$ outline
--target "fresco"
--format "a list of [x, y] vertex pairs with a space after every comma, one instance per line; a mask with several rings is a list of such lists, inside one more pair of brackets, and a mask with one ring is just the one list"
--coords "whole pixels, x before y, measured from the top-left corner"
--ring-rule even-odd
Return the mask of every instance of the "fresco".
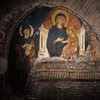
[[[66, 59], [75, 59], [80, 57], [81, 56], [83, 57], [83, 61], [85, 56], [86, 59], [94, 60], [100, 57], [100, 55], [98, 51], [100, 50], [99, 41], [97, 40], [95, 35], [86, 23], [83, 22], [82, 19], [75, 15], [71, 12], [67, 10], [60, 8], [55, 8], [49, 12], [45, 18], [45, 19], [42, 24], [40, 28], [40, 44], [39, 52], [38, 57], [57, 57], [62, 57]], [[92, 36], [94, 37], [96, 42], [97, 42], [98, 46], [95, 46], [99, 49], [93, 50], [92, 51], [93, 47]], [[95, 54], [93, 54], [93, 51], [95, 51]], [[42, 38], [46, 39], [45, 40], [41, 39]], [[41, 45], [45, 44], [44, 45], [44, 46]], [[88, 52], [89, 51], [91, 52]], [[97, 56], [98, 54], [98, 57]]]
[[[21, 19], [19, 23], [16, 26], [14, 34], [12, 38], [10, 46], [9, 59], [9, 63], [10, 67], [9, 68], [11, 76], [10, 77], [14, 79], [19, 81], [20, 87], [23, 87], [24, 89], [24, 85], [21, 85], [20, 82], [25, 83], [26, 83], [28, 75], [30, 71], [30, 70], [34, 65], [35, 61], [39, 59], [41, 61], [43, 60], [48, 61], [48, 60], [53, 58], [53, 60], [58, 58], [63, 59], [67, 61], [72, 60], [80, 60], [80, 59], [84, 61], [85, 60], [95, 60], [100, 58], [100, 44], [95, 34], [89, 27], [86, 22], [85, 22], [79, 17], [75, 14], [67, 9], [55, 7], [55, 8], [46, 7], [42, 7], [36, 9], [25, 17], [26, 18]], [[17, 74], [16, 72], [17, 69]], [[13, 73], [13, 77], [12, 75]]]

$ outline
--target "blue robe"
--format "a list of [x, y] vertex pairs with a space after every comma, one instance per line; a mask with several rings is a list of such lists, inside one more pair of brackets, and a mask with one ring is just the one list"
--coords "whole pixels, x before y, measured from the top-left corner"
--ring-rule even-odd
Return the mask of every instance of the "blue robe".
[[55, 43], [57, 44], [53, 44], [54, 40], [55, 40], [60, 37], [65, 39], [63, 40], [65, 40], [69, 37], [68, 36], [66, 32], [66, 28], [64, 27], [61, 29], [57, 28], [57, 26], [53, 26], [49, 31], [48, 35], [47, 44], [47, 48], [49, 53], [51, 57], [54, 56], [59, 56], [63, 53], [62, 52], [63, 47], [67, 44], [63, 44], [60, 42]]

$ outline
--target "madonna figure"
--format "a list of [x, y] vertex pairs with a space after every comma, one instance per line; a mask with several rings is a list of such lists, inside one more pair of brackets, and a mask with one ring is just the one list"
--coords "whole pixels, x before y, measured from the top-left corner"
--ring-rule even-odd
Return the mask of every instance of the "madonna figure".
[[58, 13], [55, 17], [55, 25], [52, 27], [51, 28], [49, 31], [47, 41], [47, 48], [50, 55], [50, 57], [57, 56], [61, 56], [63, 47], [66, 45], [66, 42], [63, 41], [67, 40], [68, 36], [66, 32], [66, 28], [64, 26], [66, 22], [66, 18], [67, 16], [63, 13]]

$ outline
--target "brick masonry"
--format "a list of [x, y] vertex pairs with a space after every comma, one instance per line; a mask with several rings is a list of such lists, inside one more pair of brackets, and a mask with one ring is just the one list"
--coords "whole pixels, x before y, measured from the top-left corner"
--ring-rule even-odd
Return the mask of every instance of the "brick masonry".
[[75, 63], [74, 61], [72, 62], [50, 62], [44, 63], [46, 62], [41, 63], [37, 63], [36, 66], [32, 67], [34, 68], [32, 69], [28, 79], [27, 89], [27, 94], [26, 98], [30, 99], [29, 100], [33, 98], [36, 100], [72, 100], [99, 100], [100, 98], [100, 71], [99, 66], [100, 68], [100, 62], [98, 61], [95, 62], [91, 61], [87, 62], [83, 62]]

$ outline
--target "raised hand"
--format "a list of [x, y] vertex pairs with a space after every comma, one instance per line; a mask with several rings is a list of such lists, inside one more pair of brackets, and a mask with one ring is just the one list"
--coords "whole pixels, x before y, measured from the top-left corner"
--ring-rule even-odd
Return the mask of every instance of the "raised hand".
[[59, 37], [55, 40], [58, 42], [65, 40], [63, 39], [65, 38]]
[[64, 38], [60, 37], [58, 37], [58, 38], [54, 40], [53, 44], [57, 44], [55, 43], [60, 42], [64, 40]]
[[22, 45], [22, 48], [26, 48], [29, 44], [25, 43], [27, 44]]

